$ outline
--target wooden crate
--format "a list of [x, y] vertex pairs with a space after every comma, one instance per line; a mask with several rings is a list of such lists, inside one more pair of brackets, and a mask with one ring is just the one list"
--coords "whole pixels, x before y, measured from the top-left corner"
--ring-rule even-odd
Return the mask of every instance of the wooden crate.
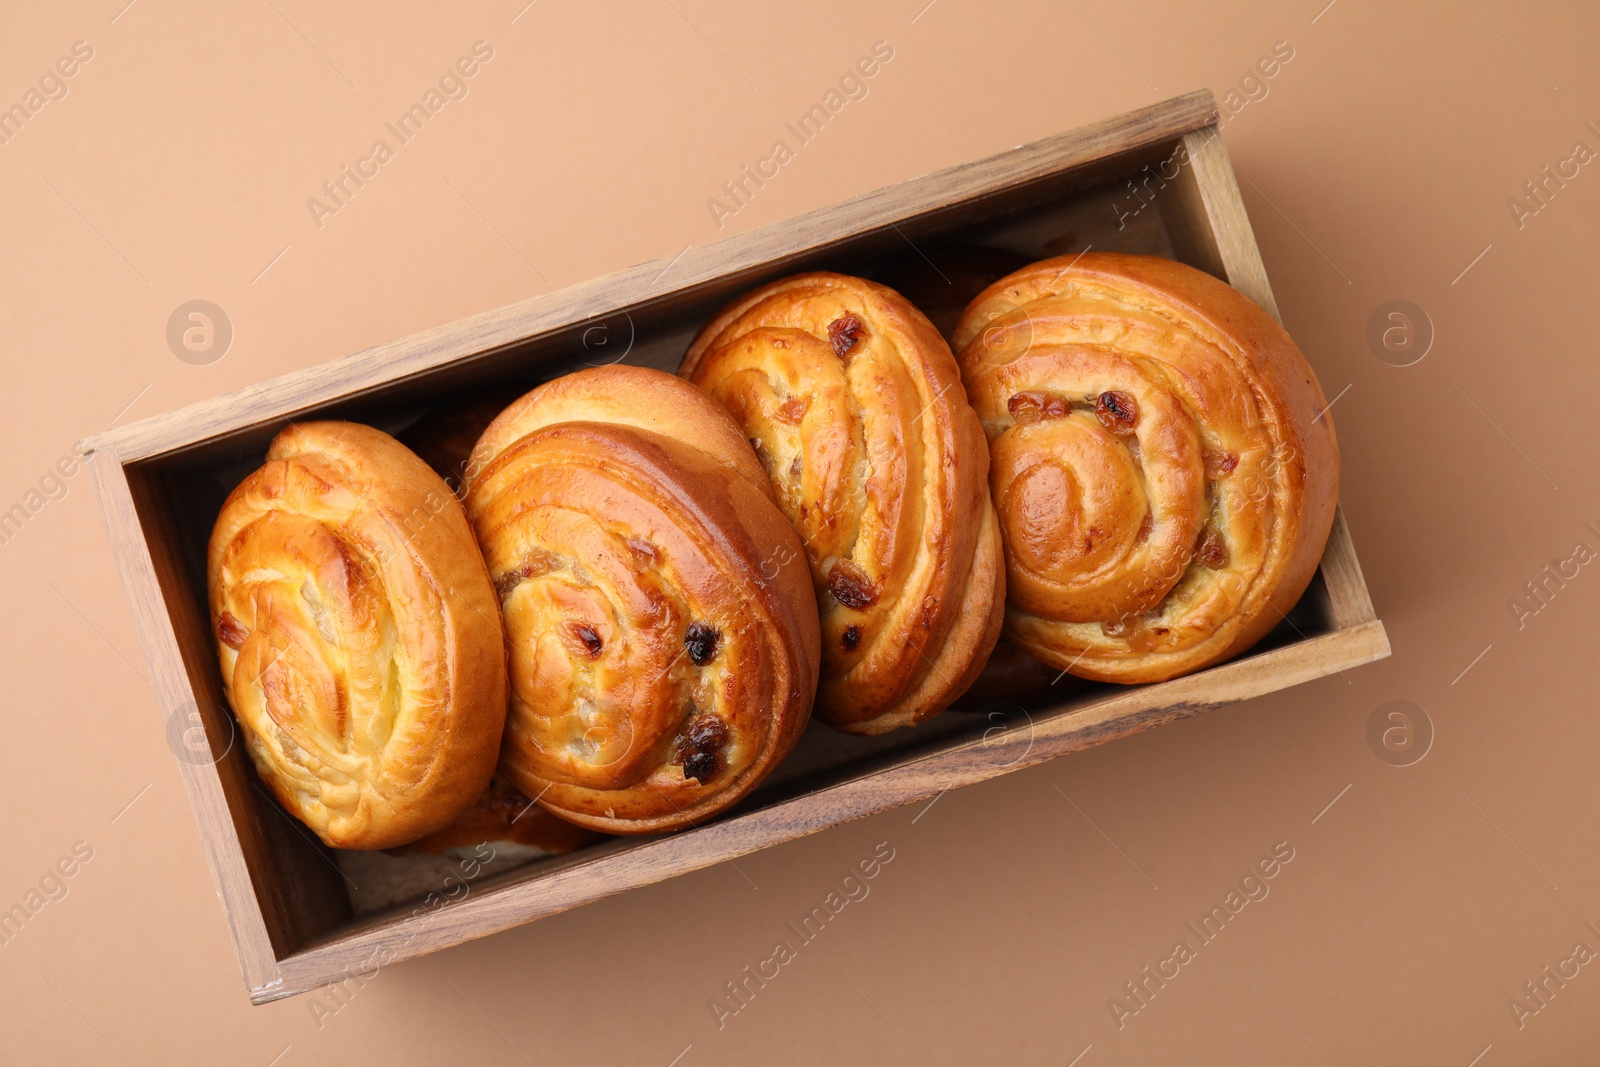
[[729, 297], [770, 279], [816, 267], [861, 274], [937, 242], [965, 239], [1041, 256], [1093, 248], [1169, 255], [1223, 278], [1278, 314], [1207, 93], [1199, 92], [706, 245], [108, 432], [85, 443], [105, 521], [170, 734], [197, 711], [215, 759], [180, 759], [180, 766], [253, 1001], [278, 999], [885, 810], [1235, 701], [1277, 690], [1385, 657], [1389, 642], [1374, 614], [1343, 518], [1337, 517], [1318, 575], [1294, 612], [1251, 654], [1186, 678], [1132, 689], [1067, 681], [1000, 730], [986, 717], [947, 713], [918, 728], [875, 738], [849, 738], [816, 726], [774, 777], [728, 816], [671, 837], [615, 840], [488, 877], [443, 907], [406, 904], [358, 915], [336, 857], [267, 797], [236, 739], [211, 638], [204, 595], [204, 544], [225, 492], [260, 462], [268, 440], [291, 419], [344, 417], [398, 431], [440, 401], [488, 387], [529, 386], [585, 364], [625, 359], [673, 370], [694, 331]]

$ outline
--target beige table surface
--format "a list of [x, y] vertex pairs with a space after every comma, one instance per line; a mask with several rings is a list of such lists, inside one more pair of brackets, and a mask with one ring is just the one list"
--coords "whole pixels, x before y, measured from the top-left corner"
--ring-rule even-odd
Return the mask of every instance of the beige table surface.
[[[7, 3], [0, 20], [0, 105], [44, 103], [0, 148], [1, 510], [24, 507], [0, 545], [4, 589], [1, 910], [44, 888], [56, 895], [0, 947], [0, 1062], [36, 1064], [940, 1064], [1516, 1064], [1596, 1062], [1599, 1021], [1600, 879], [1596, 700], [1600, 530], [1596, 350], [1600, 168], [1565, 162], [1600, 150], [1595, 6], [1489, 0], [999, 4], [963, 0], [747, 5], [711, 0], [322, 5], [296, 0]], [[679, 879], [385, 971], [343, 1004], [314, 996], [249, 1006], [86, 477], [48, 474], [78, 439], [93, 432], [1200, 87], [1253, 90], [1224, 132], [1285, 319], [1337, 402], [1345, 508], [1394, 658], [946, 796], [927, 813], [899, 810], [741, 860]], [[879, 41], [894, 53], [866, 88], [752, 200], [720, 219], [707, 203]], [[857, 901], [734, 1015], [710, 1005], [881, 841], [896, 857]], [[431, 121], [332, 214], [306, 205], [478, 41], [493, 55]], [[1435, 336], [1420, 364], [1393, 367], [1367, 344], [1368, 319], [1391, 299], [1420, 306]], [[234, 332], [224, 358], [195, 366], [168, 348], [168, 316], [194, 298], [222, 307]], [[1368, 720], [1394, 699], [1423, 708], [1435, 738], [1419, 763], [1392, 767], [1368, 745]], [[1211, 944], [1186, 931], [1275, 846], [1294, 857]], [[1124, 990], [1186, 939], [1200, 947], [1141, 1007]], [[1247, 78], [1275, 46], [1293, 53], [1269, 81]]]

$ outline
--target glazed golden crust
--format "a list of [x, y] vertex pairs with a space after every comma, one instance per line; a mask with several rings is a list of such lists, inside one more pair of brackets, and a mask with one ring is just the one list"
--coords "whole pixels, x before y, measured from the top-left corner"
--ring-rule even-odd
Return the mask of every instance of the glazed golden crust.
[[485, 431], [469, 462], [466, 504], [500, 595], [510, 664], [511, 707], [501, 761], [501, 775], [548, 809], [580, 825], [612, 833], [649, 833], [686, 827], [729, 807], [751, 791], [795, 744], [809, 718], [819, 660], [816, 609], [798, 537], [772, 502], [750, 447], [722, 409], [694, 387], [664, 372], [619, 365], [581, 371], [543, 386], [512, 405]]
[[1086, 678], [1129, 683], [1161, 680], [1202, 668], [1248, 648], [1281, 620], [1311, 581], [1328, 535], [1337, 501], [1338, 451], [1323, 392], [1295, 344], [1272, 317], [1232, 287], [1188, 266], [1155, 257], [1089, 253], [1042, 261], [997, 282], [972, 302], [955, 334], [964, 381], [991, 443], [991, 486], [1005, 536], [1008, 577], [1007, 635], [1036, 657]]
[[334, 848], [390, 848], [439, 829], [482, 794], [492, 777], [505, 717], [505, 675], [499, 617], [488, 575], [461, 507], [442, 480], [409, 450], [381, 431], [351, 422], [313, 422], [288, 426], [272, 440], [265, 465], [246, 478], [223, 503], [208, 550], [208, 591], [225, 687], [259, 775], [282, 804]]
[[967, 404], [950, 349], [925, 317], [894, 291], [871, 282], [836, 274], [812, 272], [762, 286], [724, 309], [693, 341], [678, 372], [721, 401], [754, 444], [780, 505], [805, 542], [822, 618], [823, 669], [816, 714], [847, 733], [875, 734], [921, 721], [945, 708], [976, 676], [999, 634], [1004, 585], [999, 529], [986, 487], [988, 456], [981, 427]]

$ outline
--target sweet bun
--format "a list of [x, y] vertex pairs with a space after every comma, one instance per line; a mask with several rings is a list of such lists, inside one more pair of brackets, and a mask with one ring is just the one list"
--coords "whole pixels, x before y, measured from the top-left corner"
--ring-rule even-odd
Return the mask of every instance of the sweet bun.
[[749, 793], [791, 749], [808, 721], [818, 670], [817, 612], [799, 539], [774, 504], [752, 449], [724, 410], [690, 384], [658, 370], [617, 365], [584, 370], [548, 383], [512, 404], [487, 428], [468, 462], [466, 503], [496, 586], [505, 623], [512, 693], [500, 775], [553, 813], [591, 829], [628, 835], [689, 827], [725, 809]]
[[208, 550], [208, 591], [225, 689], [260, 778], [283, 805], [330, 846], [349, 849], [387, 849], [445, 826], [484, 792], [494, 770], [505, 717], [505, 675], [499, 617], [489, 577], [460, 505], [440, 478], [400, 443], [377, 429], [348, 422], [309, 422], [288, 426], [272, 440], [265, 462], [228, 496], [215, 523]]
[[1304, 357], [1278, 322], [1237, 290], [1197, 269], [1161, 258], [1093, 252], [1039, 262], [994, 283], [970, 305], [954, 335], [966, 388], [991, 443], [991, 491], [1004, 533], [1008, 574], [1007, 634], [1024, 651], [1060, 669], [1091, 679], [1129, 683], [1158, 681], [1203, 668], [1248, 648], [1284, 619], [1316, 571], [1334, 517], [1340, 460], [1326, 399]]
[[986, 484], [988, 454], [981, 426], [966, 401], [951, 350], [927, 319], [899, 294], [873, 282], [837, 274], [812, 272], [767, 284], [736, 300], [704, 327], [691, 345], [678, 371], [722, 402], [754, 445], [779, 504], [804, 540], [822, 617], [823, 667], [816, 715], [846, 733], [875, 734], [919, 722], [940, 711], [972, 683], [998, 637], [1004, 586], [1000, 539]]

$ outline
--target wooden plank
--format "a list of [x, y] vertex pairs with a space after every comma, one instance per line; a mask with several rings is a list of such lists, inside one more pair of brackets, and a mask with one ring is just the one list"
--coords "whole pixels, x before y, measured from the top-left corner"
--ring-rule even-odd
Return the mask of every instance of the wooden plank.
[[348, 932], [282, 961], [282, 980], [274, 986], [252, 989], [252, 999], [260, 1004], [373, 970], [374, 959], [397, 962], [494, 933], [612, 895], [743, 856], [754, 851], [1114, 740], [1216, 707], [1350, 669], [1386, 656], [1390, 650], [1381, 623], [1370, 624], [1300, 642], [1165, 683], [1129, 689], [1062, 715], [1038, 711], [1032, 728], [973, 740], [765, 808], [631, 848], [621, 856], [604, 854], [505, 886], [474, 891], [455, 904], [407, 921], [381, 916], [354, 924]]
[[903, 222], [922, 213], [1071, 170], [1135, 148], [1172, 141], [1212, 120], [1216, 105], [1209, 91], [1200, 91], [1034, 143], [991, 158], [950, 168], [703, 246], [692, 246], [672, 259], [659, 259], [278, 378], [88, 438], [85, 448], [113, 448], [129, 463], [251, 427], [276, 423], [324, 403], [364, 393], [452, 362], [500, 349], [619, 308], [668, 299], [703, 284], [760, 268]]
[[[1185, 210], [1167, 215], [1181, 256], [1188, 250], [1206, 265], [1202, 268], [1229, 282], [1281, 321], [1280, 314], [1219, 128], [1213, 125], [1184, 135], [1181, 142], [1187, 158], [1172, 185], [1173, 200]], [[1197, 224], [1203, 218], [1209, 225]]]
[[1333, 525], [1321, 564], [1321, 570], [1327, 587], [1333, 624], [1341, 630], [1373, 622], [1376, 614], [1341, 507], [1336, 509]]
[[[87, 458], [97, 496], [160, 708], [166, 717], [196, 701], [153, 562], [120, 458], [115, 451], [100, 448]], [[254, 889], [246, 853], [235, 830], [234, 819], [218, 773], [213, 765], [178, 760], [180, 776], [200, 830], [201, 840], [246, 983], [251, 989], [270, 988], [280, 979], [276, 956]], [[209, 733], [214, 744], [221, 739], [213, 732]]]
[[[1184, 135], [1182, 142], [1188, 159], [1181, 175], [1172, 185], [1174, 210], [1167, 212], [1169, 225], [1176, 231], [1174, 245], [1215, 265], [1206, 267], [1246, 294], [1282, 321], [1225, 146], [1215, 125]], [[1334, 626], [1343, 629], [1371, 622], [1377, 618], [1341, 508], [1337, 508], [1321, 567]]]
[[276, 957], [280, 958], [348, 920], [352, 913], [344, 878], [330, 853], [301, 822], [283, 810], [259, 782], [229, 709], [217, 661], [202, 573], [195, 566], [211, 524], [208, 514], [200, 544], [186, 544], [178, 529], [174, 505], [183, 508], [190, 501], [171, 491], [157, 471], [124, 467], [124, 474], [162, 597], [169, 631], [174, 637], [196, 711], [219, 758], [205, 766], [219, 784], [238, 844], [244, 855], [256, 904], [261, 913]]

